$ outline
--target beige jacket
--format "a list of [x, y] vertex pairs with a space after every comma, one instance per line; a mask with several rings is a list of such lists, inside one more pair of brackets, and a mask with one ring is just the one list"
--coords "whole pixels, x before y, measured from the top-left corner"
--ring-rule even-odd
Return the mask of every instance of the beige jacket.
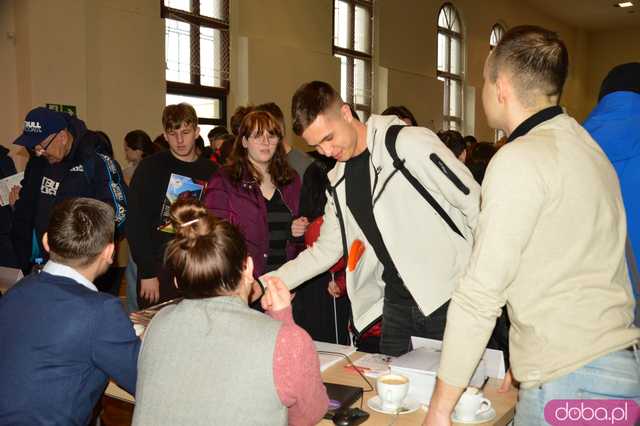
[[[373, 116], [367, 121], [367, 145], [371, 155], [370, 169], [374, 204], [374, 216], [391, 257], [403, 281], [424, 314], [428, 315], [449, 299], [467, 264], [471, 252], [473, 232], [479, 210], [479, 187], [468, 170], [430, 130], [418, 127], [407, 127], [400, 132], [396, 144], [399, 158], [406, 160], [406, 166], [447, 212], [466, 238], [459, 237], [417, 192], [400, 172], [394, 173], [393, 162], [384, 145], [386, 130], [391, 124], [405, 124], [393, 116]], [[319, 238], [314, 245], [269, 275], [279, 276], [290, 288], [294, 288], [309, 279], [328, 270], [343, 254], [342, 236], [336, 208], [343, 213], [347, 247], [359, 238], [365, 245], [365, 251], [354, 271], [347, 270], [346, 281], [356, 329], [362, 331], [381, 317], [384, 297], [383, 267], [346, 205], [344, 177], [345, 163], [339, 162], [329, 174], [330, 183], [335, 189], [335, 197], [329, 194]], [[460, 190], [428, 157], [435, 153], [468, 189], [468, 195]]]
[[640, 330], [632, 327], [634, 302], [624, 256], [626, 232], [625, 212], [615, 171], [600, 148], [575, 120], [563, 113], [536, 126], [525, 135], [502, 148], [491, 161], [482, 188], [482, 204], [476, 235], [476, 241], [468, 269], [453, 296], [449, 310], [439, 377], [447, 383], [462, 387], [466, 386], [491, 333], [501, 306], [506, 303], [512, 324], [510, 331], [510, 356], [513, 375], [526, 388], [563, 376], [608, 353], [628, 346], [640, 338]]

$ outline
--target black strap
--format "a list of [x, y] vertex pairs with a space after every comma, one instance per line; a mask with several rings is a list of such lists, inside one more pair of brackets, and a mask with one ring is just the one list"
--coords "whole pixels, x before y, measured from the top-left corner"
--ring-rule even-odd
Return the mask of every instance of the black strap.
[[435, 210], [454, 232], [464, 239], [464, 237], [459, 229], [447, 213], [438, 203], [428, 191], [409, 171], [405, 166], [405, 160], [400, 160], [397, 153], [396, 146], [396, 140], [400, 131], [407, 126], [399, 125], [392, 125], [387, 130], [385, 138], [385, 145], [393, 161], [393, 164], [396, 169], [400, 171], [409, 182], [416, 190], [431, 206]]
[[339, 184], [344, 180], [344, 175], [334, 186], [330, 186], [330, 191], [335, 204], [336, 214], [339, 222], [342, 242], [343, 248], [343, 255], [346, 261], [348, 258], [348, 249], [346, 237], [346, 231], [345, 227], [344, 220], [338, 198], [336, 189]]

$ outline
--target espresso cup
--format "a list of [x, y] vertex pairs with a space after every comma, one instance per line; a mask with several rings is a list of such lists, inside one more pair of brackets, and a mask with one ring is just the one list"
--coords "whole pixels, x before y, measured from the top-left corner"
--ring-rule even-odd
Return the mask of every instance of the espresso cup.
[[397, 410], [405, 399], [409, 390], [409, 379], [404, 376], [396, 374], [387, 374], [377, 378], [376, 386], [378, 395], [381, 401], [382, 409], [386, 411], [393, 411]]
[[478, 416], [490, 410], [492, 406], [491, 402], [480, 393], [464, 392], [461, 396], [454, 410], [457, 420], [464, 421], [471, 421], [476, 420]]

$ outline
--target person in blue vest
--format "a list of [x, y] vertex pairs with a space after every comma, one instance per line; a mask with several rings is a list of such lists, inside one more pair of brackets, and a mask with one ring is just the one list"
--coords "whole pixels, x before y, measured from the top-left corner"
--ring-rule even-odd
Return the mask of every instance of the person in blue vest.
[[67, 198], [76, 197], [87, 197], [103, 201], [111, 205], [115, 211], [116, 232], [123, 230], [126, 213], [126, 197], [124, 180], [120, 168], [114, 160], [96, 149], [104, 143], [100, 135], [94, 131], [88, 130], [84, 122], [68, 114], [39, 107], [30, 111], [25, 118], [23, 134], [13, 143], [25, 147], [31, 155], [26, 167], [18, 200], [15, 205], [13, 226], [11, 232], [11, 237], [18, 261], [19, 266], [25, 274], [30, 271], [36, 259], [45, 259], [45, 254], [40, 242], [47, 226], [53, 207]]
[[114, 212], [112, 207], [103, 202], [87, 198], [72, 198], [57, 204], [53, 209], [49, 225], [41, 243], [49, 253], [49, 259], [40, 273], [33, 273], [21, 280], [0, 300], [0, 425], [85, 425], [90, 421], [93, 409], [111, 378], [130, 393], [135, 393], [138, 356], [141, 344], [118, 298], [98, 291], [93, 282], [113, 264], [114, 241]]
[[[619, 180], [626, 212], [629, 244], [627, 246], [627, 260], [630, 270], [631, 280], [636, 301], [640, 300], [640, 285], [637, 266], [640, 261], [640, 62], [616, 65], [604, 79], [601, 86], [598, 103], [583, 125], [600, 146], [614, 166]], [[636, 324], [640, 325], [640, 310], [637, 302], [636, 305]]]

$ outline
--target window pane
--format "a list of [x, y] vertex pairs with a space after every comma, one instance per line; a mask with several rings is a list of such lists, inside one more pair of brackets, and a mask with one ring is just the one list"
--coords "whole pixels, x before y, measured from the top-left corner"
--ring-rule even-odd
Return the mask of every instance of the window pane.
[[371, 47], [371, 41], [370, 37], [371, 33], [371, 25], [370, 14], [368, 9], [360, 6], [356, 6], [355, 11], [355, 34], [354, 49], [361, 52], [370, 53]]
[[450, 28], [451, 30], [459, 33], [461, 30], [460, 22], [458, 18], [457, 12], [452, 8], [450, 8], [450, 18], [449, 16], [450, 22]]
[[200, 15], [227, 21], [226, 12], [224, 6], [224, 0], [200, 0]]
[[446, 58], [447, 54], [446, 47], [446, 41], [447, 37], [442, 33], [438, 33], [437, 37], [438, 41], [437, 56], [438, 54], [437, 65], [437, 69], [440, 71], [446, 71]]
[[356, 112], [358, 116], [358, 119], [363, 123], [367, 121], [369, 117], [369, 115], [368, 111], [357, 109], [356, 108]]
[[334, 45], [339, 47], [350, 48], [350, 9], [348, 4], [342, 1], [336, 1], [334, 11]]
[[354, 59], [354, 103], [368, 105], [370, 104], [370, 84], [369, 63], [361, 59]]
[[210, 146], [210, 142], [207, 136], [210, 130], [211, 131], [214, 127], [218, 127], [215, 125], [203, 124], [199, 124], [200, 132], [200, 136], [203, 138], [205, 147], [206, 146]]
[[461, 47], [460, 40], [452, 36], [450, 39], [451, 46], [450, 44], [450, 72], [454, 74], [461, 74]]
[[450, 84], [451, 80], [445, 77], [444, 81], [444, 85], [443, 104], [443, 115], [448, 116], [450, 108], [449, 109], [450, 101]]
[[461, 84], [456, 80], [451, 79], [449, 86], [449, 103], [450, 101], [448, 115], [456, 117], [461, 117]]
[[201, 85], [206, 86], [211, 86], [222, 87], [222, 82], [224, 81], [221, 62], [222, 52], [222, 40], [220, 30], [204, 27], [200, 27], [200, 71]]
[[[166, 93], [166, 103], [167, 105], [185, 102], [193, 106], [199, 118], [220, 118], [220, 103], [218, 99], [205, 98], [172, 94]], [[206, 134], [202, 137], [206, 139]]]
[[345, 56], [336, 55], [336, 57], [340, 58], [340, 94], [343, 101], [348, 102], [352, 101], [348, 99], [347, 86], [347, 82], [348, 78], [347, 74], [348, 72], [347, 59]]
[[166, 67], [166, 79], [170, 81], [174, 81], [187, 83], [191, 82], [190, 68], [191, 64], [190, 35], [190, 24], [170, 19], [166, 19], [165, 49]]
[[191, 12], [191, 0], [164, 0], [164, 5], [175, 9], [183, 10], [189, 12]]
[[446, 15], [445, 8], [442, 8], [439, 13], [438, 20], [438, 26], [445, 28], [448, 28], [447, 16]]

